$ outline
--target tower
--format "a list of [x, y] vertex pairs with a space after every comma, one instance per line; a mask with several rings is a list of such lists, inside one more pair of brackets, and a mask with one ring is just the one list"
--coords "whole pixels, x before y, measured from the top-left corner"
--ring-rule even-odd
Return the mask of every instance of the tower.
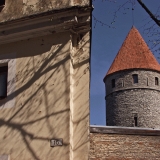
[[122, 126], [131, 127], [135, 126], [137, 127], [156, 128], [160, 128], [160, 86], [159, 82], [160, 78], [160, 66], [159, 64], [149, 49], [147, 45], [138, 31], [135, 27], [132, 27], [121, 47], [118, 53], [104, 78], [105, 87], [106, 91], [106, 121], [107, 125], [114, 126]]

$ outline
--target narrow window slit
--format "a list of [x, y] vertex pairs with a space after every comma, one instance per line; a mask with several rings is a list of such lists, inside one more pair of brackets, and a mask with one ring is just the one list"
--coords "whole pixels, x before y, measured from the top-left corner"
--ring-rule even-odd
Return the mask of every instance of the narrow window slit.
[[135, 117], [134, 115], [134, 125], [136, 128], [137, 124], [137, 120], [138, 120], [136, 115]]
[[147, 86], [149, 86], [148, 77], [147, 79]]
[[158, 77], [155, 77], [155, 85], [159, 85]]
[[136, 83], [138, 83], [138, 74], [133, 74], [132, 76], [134, 85]]
[[112, 81], [112, 88], [116, 87], [115, 86], [115, 79], [112, 79], [111, 83]]
[[122, 80], [122, 87], [124, 87], [124, 80]]

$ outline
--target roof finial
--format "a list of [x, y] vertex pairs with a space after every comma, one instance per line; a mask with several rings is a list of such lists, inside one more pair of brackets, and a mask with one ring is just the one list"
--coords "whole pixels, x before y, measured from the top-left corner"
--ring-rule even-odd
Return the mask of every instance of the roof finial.
[[132, 26], [134, 26], [134, 14], [135, 2], [134, 0], [131, 1], [132, 7]]

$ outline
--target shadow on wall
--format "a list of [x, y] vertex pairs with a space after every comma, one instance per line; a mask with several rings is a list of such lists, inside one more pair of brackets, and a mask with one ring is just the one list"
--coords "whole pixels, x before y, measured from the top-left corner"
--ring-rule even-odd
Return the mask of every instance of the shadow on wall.
[[[10, 53], [16, 53], [16, 72], [15, 79], [16, 87], [15, 92], [9, 95], [8, 96], [8, 100], [12, 100], [14, 94], [15, 96], [15, 106], [11, 108], [0, 108], [0, 144], [1, 142], [0, 149], [2, 154], [12, 154], [13, 159], [33, 159], [37, 160], [40, 159], [45, 159], [48, 157], [64, 157], [64, 159], [68, 159], [69, 155], [69, 106], [70, 98], [69, 100], [70, 82], [70, 63], [69, 58], [70, 60], [69, 46], [70, 48], [69, 34], [66, 33], [66, 35], [62, 34], [43, 37], [34, 39], [30, 39], [6, 45], [1, 45], [1, 53], [4, 55]], [[50, 138], [64, 138], [64, 144], [62, 148], [50, 148]]]
[[[70, 125], [70, 70], [70, 55], [71, 57], [70, 48], [70, 33], [60, 33], [47, 36], [17, 42], [3, 45], [1, 45], [1, 53], [0, 57], [4, 57], [10, 53], [17, 56], [11, 58], [16, 60], [16, 72], [12, 83], [15, 83], [15, 91], [7, 95], [7, 100], [11, 102], [14, 97], [15, 101], [15, 105], [11, 108], [7, 108], [1, 100], [0, 117], [0, 154], [10, 154], [12, 159], [21, 159], [25, 160], [32, 159], [36, 160], [43, 159], [51, 160], [54, 156], [57, 159], [65, 160], [69, 159], [70, 141], [69, 129]], [[75, 129], [74, 134], [77, 135], [81, 131], [77, 130], [77, 126], [81, 129], [84, 125], [79, 127], [80, 122], [83, 121], [88, 115], [88, 108], [85, 107], [88, 106], [89, 94], [85, 92], [89, 82], [84, 81], [83, 76], [88, 76], [86, 74], [89, 70], [88, 62], [89, 58], [88, 56], [80, 61], [83, 52], [76, 52], [75, 57], [78, 57], [74, 63], [74, 80], [75, 92], [73, 97], [73, 101], [76, 101], [77, 113], [76, 118], [74, 121]], [[63, 147], [50, 148], [50, 138], [63, 138]], [[76, 137], [74, 150], [81, 147], [81, 137]], [[84, 46], [89, 42], [88, 38], [84, 43], [83, 49], [88, 53], [88, 47]], [[82, 106], [84, 111], [82, 114], [81, 110]], [[13, 66], [9, 66], [10, 69]], [[81, 102], [82, 98], [84, 102]], [[84, 121], [86, 126], [86, 121]]]

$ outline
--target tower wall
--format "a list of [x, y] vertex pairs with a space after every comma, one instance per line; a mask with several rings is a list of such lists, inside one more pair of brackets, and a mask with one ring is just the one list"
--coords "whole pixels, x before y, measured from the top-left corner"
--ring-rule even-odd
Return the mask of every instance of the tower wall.
[[[156, 78], [160, 81], [160, 75], [158, 72], [145, 70], [140, 70], [136, 69], [138, 70], [128, 70], [115, 73], [110, 75], [106, 77], [105, 81], [106, 89], [106, 119], [107, 125], [116, 126], [124, 126], [131, 127], [135, 126], [135, 122], [137, 127], [158, 128], [160, 128], [160, 86], [158, 81], [158, 85], [156, 84], [155, 79]], [[134, 83], [133, 79], [133, 75], [138, 75], [138, 83]], [[113, 78], [115, 82], [115, 86], [114, 88], [112, 83]], [[136, 123], [135, 120], [135, 116], [136, 118]]]

